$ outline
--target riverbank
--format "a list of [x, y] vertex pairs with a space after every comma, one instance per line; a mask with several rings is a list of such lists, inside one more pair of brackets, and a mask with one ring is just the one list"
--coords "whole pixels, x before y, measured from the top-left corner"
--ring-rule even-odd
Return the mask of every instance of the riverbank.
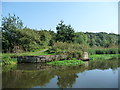
[[[89, 56], [91, 61], [95, 61], [102, 60], [102, 61], [105, 60], [112, 60], [117, 59], [117, 61], [120, 56], [120, 54], [94, 54], [96, 55], [91, 55]], [[48, 62], [47, 64], [58, 66], [72, 66], [81, 65], [85, 63], [81, 60], [65, 60], [63, 61], [58, 61]]]
[[4, 53], [0, 54], [0, 57], [2, 57], [2, 65], [6, 65], [17, 64], [17, 58], [15, 57], [20, 56], [34, 56], [47, 55], [52, 55], [54, 54], [50, 54], [45, 51], [46, 50], [48, 49], [40, 49], [32, 52], [16, 53]]
[[[53, 55], [56, 53], [52, 53], [52, 54], [45, 51], [43, 50], [45, 49], [41, 50], [39, 50], [32, 52], [18, 53], [4, 53], [0, 56], [2, 56], [2, 65], [6, 65], [17, 64], [17, 58], [15, 57], [20, 56], [33, 56], [48, 55]], [[120, 54], [96, 54], [92, 55], [89, 55], [89, 58], [92, 60], [107, 60], [118, 59], [120, 56]], [[50, 64], [55, 65], [61, 65], [62, 62], [62, 65], [66, 65], [66, 66], [70, 64], [71, 65], [77, 65], [84, 64], [80, 62], [82, 61], [78, 60], [79, 61], [74, 60], [70, 59], [72, 60], [67, 60], [67, 63], [66, 61], [66, 60], [65, 60], [61, 62], [58, 61], [54, 62], [50, 62]], [[40, 51], [44, 51], [42, 52]]]

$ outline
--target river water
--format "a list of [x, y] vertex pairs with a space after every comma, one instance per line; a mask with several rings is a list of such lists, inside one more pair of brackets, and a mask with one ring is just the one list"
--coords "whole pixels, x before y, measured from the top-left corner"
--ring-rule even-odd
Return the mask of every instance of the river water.
[[80, 66], [72, 66], [62, 67], [54, 66], [43, 64], [29, 64], [31, 63], [25, 64], [19, 64], [15, 66], [10, 68], [10, 66], [3, 67], [4, 71], [2, 73], [2, 87], [5, 88], [118, 88], [118, 69], [120, 69], [120, 68], [118, 65], [118, 60], [103, 60], [99, 61], [86, 61], [84, 65]]

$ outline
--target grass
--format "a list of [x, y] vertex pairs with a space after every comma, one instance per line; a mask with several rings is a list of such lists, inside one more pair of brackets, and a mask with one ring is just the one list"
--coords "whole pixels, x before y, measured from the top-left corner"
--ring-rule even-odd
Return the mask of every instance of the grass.
[[18, 53], [2, 53], [2, 56], [8, 56], [12, 57], [21, 56], [33, 56], [46, 55], [53, 55], [46, 52], [41, 52], [37, 50], [38, 51], [30, 52]]
[[[12, 57], [23, 56], [33, 56], [46, 55], [51, 55], [53, 54], [49, 54], [46, 52], [40, 52], [40, 51], [45, 49], [41, 49], [31, 52], [17, 53], [4, 53], [0, 54], [0, 56], [2, 59], [2, 65], [7, 65], [16, 64], [17, 63], [17, 59], [16, 58], [12, 58]], [[1, 60], [0, 62], [1, 64]]]
[[[0, 54], [0, 55], [2, 58], [2, 65], [16, 64], [17, 63], [17, 59], [16, 58], [12, 58], [10, 57], [24, 56], [32, 56], [47, 55], [53, 55], [56, 53], [51, 53], [53, 54], [46, 52], [48, 51], [42, 52], [39, 51], [43, 50], [45, 49], [39, 49], [37, 50], [36, 50], [32, 52], [17, 53], [4, 53]], [[89, 59], [96, 60], [107, 60], [114, 59], [118, 59], [118, 58], [120, 55], [120, 54], [96, 54], [88, 56], [91, 58]], [[69, 60], [66, 60], [62, 61], [58, 61], [47, 63], [49, 64], [62, 66], [63, 65], [68, 65], [66, 66], [73, 65], [78, 65], [82, 64], [82, 61], [78, 60], [71, 60], [73, 61]], [[1, 61], [0, 59], [0, 63], [1, 65]]]
[[73, 66], [80, 65], [84, 64], [84, 62], [80, 60], [65, 60], [61, 61], [57, 61], [49, 62], [47, 64], [59, 66]]
[[120, 56], [120, 54], [98, 54], [100, 55], [96, 54], [94, 55], [90, 55], [90, 59], [93, 60], [107, 60], [118, 59]]

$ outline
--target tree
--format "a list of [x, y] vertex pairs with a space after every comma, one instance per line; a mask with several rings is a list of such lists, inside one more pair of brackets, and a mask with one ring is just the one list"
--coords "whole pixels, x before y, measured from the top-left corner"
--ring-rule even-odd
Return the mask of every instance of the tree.
[[49, 30], [49, 32], [51, 36], [51, 40], [49, 42], [49, 46], [53, 46], [55, 42], [56, 38], [56, 33], [53, 31]]
[[2, 17], [2, 37], [3, 35], [2, 44], [4, 46], [2, 46], [6, 53], [6, 51], [12, 52], [13, 49], [16, 44], [16, 43], [18, 40], [18, 35], [16, 33], [18, 29], [22, 29], [23, 27], [23, 25], [22, 20], [18, 19], [20, 18], [15, 15], [15, 13], [12, 17], [9, 13], [9, 16], [7, 17]]
[[56, 30], [57, 30], [56, 41], [69, 42], [73, 42], [74, 40], [75, 34], [74, 33], [74, 29], [70, 26], [72, 25], [65, 25], [63, 21], [59, 21], [61, 22], [57, 25]]
[[77, 43], [87, 45], [87, 41], [88, 39], [87, 35], [86, 35], [82, 32], [76, 32], [75, 35], [75, 41], [74, 39], [75, 43]]

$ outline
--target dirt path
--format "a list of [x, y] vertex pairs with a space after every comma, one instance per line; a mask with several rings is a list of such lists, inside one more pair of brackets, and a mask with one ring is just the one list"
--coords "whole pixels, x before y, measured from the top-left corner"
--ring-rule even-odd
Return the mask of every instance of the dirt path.
[[48, 50], [49, 49], [46, 49], [42, 50], [37, 52], [43, 52]]

